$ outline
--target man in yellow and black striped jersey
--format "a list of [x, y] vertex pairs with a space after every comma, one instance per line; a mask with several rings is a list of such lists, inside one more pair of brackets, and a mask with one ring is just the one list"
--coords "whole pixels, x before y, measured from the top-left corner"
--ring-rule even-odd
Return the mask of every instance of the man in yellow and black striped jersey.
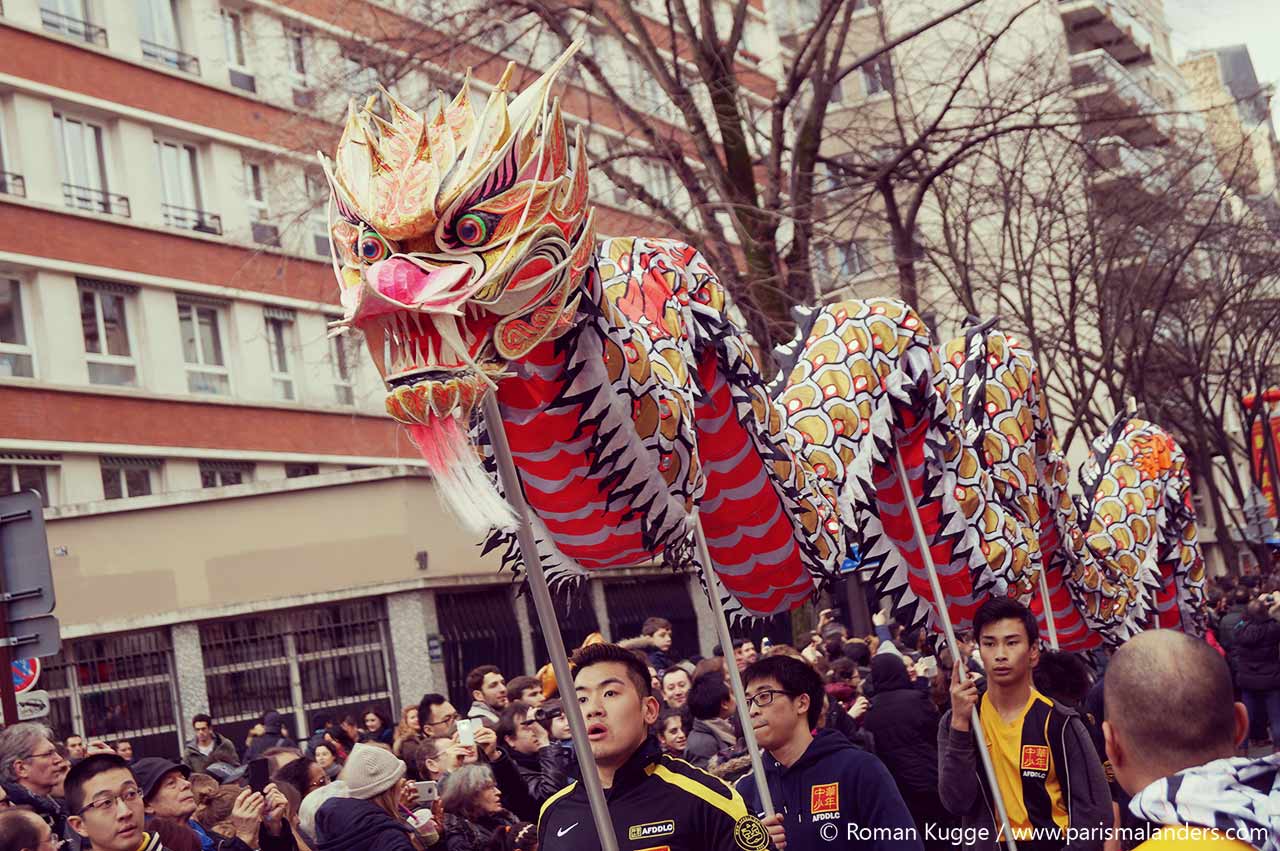
[[1033, 687], [1032, 673], [1039, 656], [1039, 634], [1035, 614], [1012, 598], [992, 597], [975, 614], [973, 627], [987, 678], [986, 694], [980, 694], [975, 683], [953, 670], [951, 693], [952, 709], [943, 715], [939, 727], [939, 796], [946, 809], [962, 818], [962, 829], [954, 839], [959, 848], [976, 849], [1003, 847], [1005, 838], [995, 815], [994, 796], [978, 758], [970, 720], [975, 703], [1016, 844], [1020, 851], [1101, 851], [1112, 820], [1111, 798], [1105, 772], [1082, 720], [1074, 710], [1045, 696]]
[[[574, 685], [587, 727], [589, 741], [606, 797], [619, 851], [761, 851], [786, 845], [776, 817], [768, 825], [749, 813], [741, 797], [725, 782], [661, 751], [658, 741], [649, 731], [659, 714], [659, 701], [652, 695], [648, 669], [633, 652], [612, 644], [598, 644], [579, 650], [572, 660], [575, 671]], [[539, 821], [539, 847], [551, 851], [598, 851], [601, 847], [583, 784], [575, 782], [550, 797], [543, 806]]]

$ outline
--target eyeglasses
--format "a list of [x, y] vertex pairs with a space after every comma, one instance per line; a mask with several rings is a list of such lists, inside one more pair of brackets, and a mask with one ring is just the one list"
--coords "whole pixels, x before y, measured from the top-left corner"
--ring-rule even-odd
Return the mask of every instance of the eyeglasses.
[[136, 787], [130, 787], [117, 794], [110, 794], [92, 801], [79, 811], [80, 816], [91, 810], [103, 814], [113, 811], [121, 800], [130, 805], [141, 797], [141, 790]]
[[51, 748], [51, 749], [38, 753], [29, 754], [23, 759], [30, 760], [40, 759], [52, 756], [60, 756], [56, 748]]
[[455, 723], [459, 717], [455, 712], [437, 721], [432, 722], [432, 721], [425, 722], [425, 726], [437, 726]]
[[765, 689], [753, 695], [746, 696], [747, 704], [763, 708], [769, 705], [773, 702], [775, 695], [781, 695], [791, 697], [791, 693], [781, 690], [769, 689]]

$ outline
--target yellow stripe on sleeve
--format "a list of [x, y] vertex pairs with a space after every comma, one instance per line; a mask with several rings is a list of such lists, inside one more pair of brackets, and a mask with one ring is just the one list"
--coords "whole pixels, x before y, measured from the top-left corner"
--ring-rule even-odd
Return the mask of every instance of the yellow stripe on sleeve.
[[566, 787], [556, 792], [545, 801], [540, 809], [538, 820], [540, 824], [548, 808], [554, 803], [574, 790], [577, 785], [577, 781], [573, 781]]
[[729, 793], [728, 797], [713, 791], [703, 784], [692, 778], [687, 777], [660, 764], [652, 767], [651, 774], [666, 782], [691, 794], [722, 811], [736, 823], [740, 819], [748, 816], [748, 811], [742, 798], [734, 788], [725, 783], [725, 788]]

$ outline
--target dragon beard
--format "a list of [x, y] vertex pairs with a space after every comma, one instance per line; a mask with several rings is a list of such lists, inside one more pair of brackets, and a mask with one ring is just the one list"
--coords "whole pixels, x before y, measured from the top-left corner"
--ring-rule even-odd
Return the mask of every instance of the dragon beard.
[[437, 492], [442, 502], [464, 528], [476, 534], [485, 534], [493, 528], [512, 529], [515, 525], [515, 518], [511, 508], [490, 479], [463, 423], [453, 416], [428, 415], [426, 424], [407, 425], [411, 439], [418, 448], [437, 484]]

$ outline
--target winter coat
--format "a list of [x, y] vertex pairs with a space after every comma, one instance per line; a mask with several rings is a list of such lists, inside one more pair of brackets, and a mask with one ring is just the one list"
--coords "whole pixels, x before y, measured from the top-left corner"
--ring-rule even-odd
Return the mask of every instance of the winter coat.
[[220, 762], [233, 766], [240, 765], [239, 755], [233, 742], [224, 736], [214, 732], [214, 749], [207, 755], [202, 753], [194, 741], [186, 747], [182, 760], [193, 772], [204, 773], [209, 765]]
[[1216, 631], [1218, 641], [1227, 652], [1230, 660], [1233, 656], [1233, 652], [1237, 628], [1246, 618], [1247, 605], [1237, 604], [1229, 607], [1218, 623], [1218, 627]]
[[[54, 837], [65, 837], [69, 835], [66, 822], [67, 816], [63, 803], [51, 797], [38, 795], [19, 783], [7, 780], [1, 783], [12, 806], [29, 808], [49, 825]], [[79, 836], [72, 831], [70, 835]]]
[[1264, 615], [1258, 618], [1247, 617], [1236, 630], [1233, 645], [1236, 662], [1236, 683], [1239, 688], [1252, 691], [1267, 691], [1280, 689], [1280, 623], [1268, 616]]
[[535, 754], [526, 754], [513, 750], [508, 751], [509, 756], [515, 764], [519, 773], [529, 790], [530, 795], [539, 807], [556, 792], [569, 784], [568, 768], [573, 756], [566, 749], [554, 744], [542, 748]]
[[355, 798], [335, 797], [323, 803], [316, 815], [315, 827], [317, 843], [314, 851], [417, 851], [412, 841], [413, 829], [404, 822], [393, 817], [373, 802]]
[[695, 719], [687, 738], [684, 759], [697, 767], [705, 769], [709, 763], [725, 746], [724, 742], [707, 721], [700, 719]]
[[937, 787], [938, 777], [937, 743], [938, 715], [929, 696], [914, 687], [900, 658], [889, 655], [875, 657], [871, 664], [872, 679], [876, 686], [875, 696], [862, 721], [862, 726], [874, 736], [876, 754], [884, 763], [904, 794], [922, 794]]
[[[1130, 802], [1130, 810], [1136, 815], [1159, 825], [1174, 826], [1179, 825], [1211, 827], [1254, 846], [1261, 851], [1280, 851], [1280, 809], [1275, 803], [1280, 797], [1280, 753], [1260, 758], [1236, 757], [1220, 759], [1161, 779], [1139, 791]], [[1137, 851], [1155, 851], [1161, 849], [1235, 848], [1241, 846], [1229, 844], [1225, 839], [1196, 841], [1183, 837], [1158, 837], [1139, 846]]]
[[445, 813], [441, 834], [445, 851], [484, 851], [496, 831], [504, 827], [511, 827], [519, 823], [518, 819], [506, 809], [496, 814], [470, 819], [455, 813]]
[[[767, 752], [763, 757], [766, 778], [775, 808], [783, 815], [788, 851], [825, 851], [855, 847], [878, 851], [920, 849], [921, 845], [913, 819], [889, 772], [877, 758], [853, 746], [843, 735], [832, 730], [820, 730], [805, 751], [790, 767], [784, 767]], [[747, 774], [735, 785], [750, 811], [759, 815], [763, 809], [753, 773]], [[884, 831], [856, 845], [848, 840], [846, 824]]]
[[287, 736], [281, 735], [278, 731], [282, 729], [284, 717], [275, 712], [265, 714], [263, 725], [267, 731], [262, 735], [256, 738], [249, 744], [244, 755], [244, 763], [247, 764], [273, 747], [285, 747], [298, 748], [297, 743]]

